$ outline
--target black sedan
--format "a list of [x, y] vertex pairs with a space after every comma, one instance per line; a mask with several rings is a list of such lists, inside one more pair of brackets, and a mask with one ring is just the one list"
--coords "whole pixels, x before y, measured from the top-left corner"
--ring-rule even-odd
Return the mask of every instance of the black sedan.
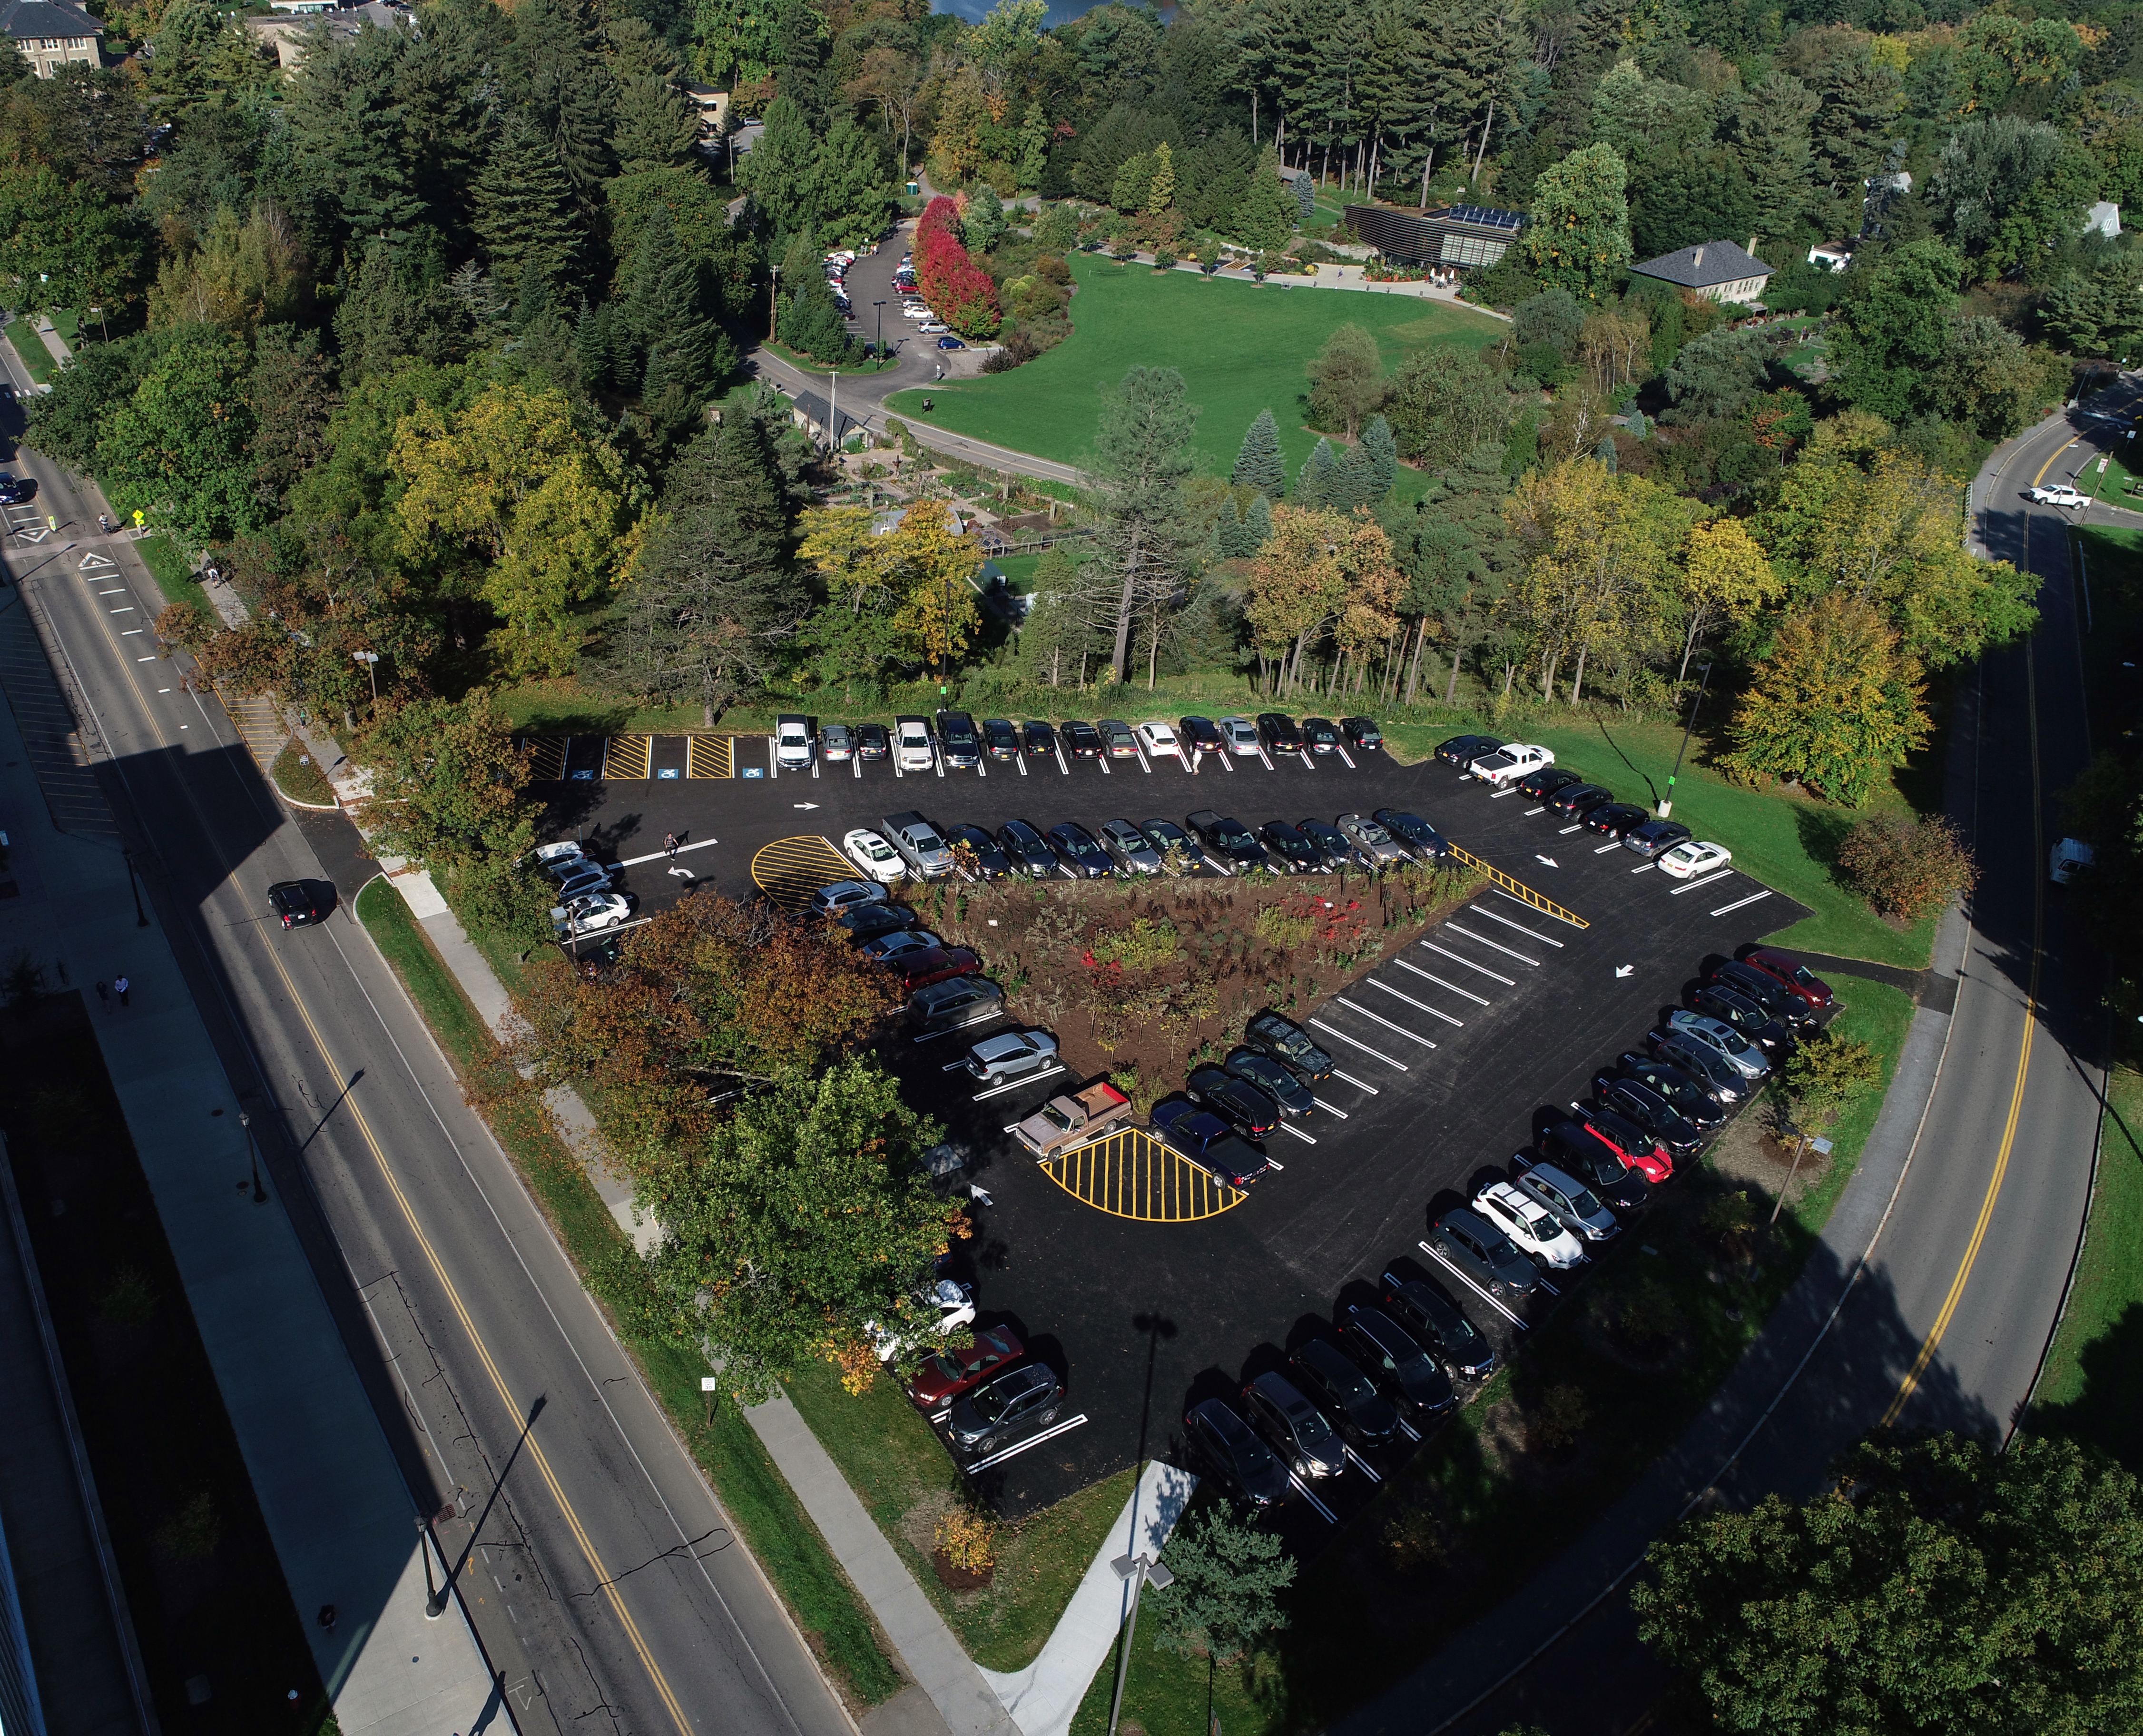
[[1378, 1308], [1349, 1306], [1339, 1322], [1343, 1343], [1365, 1371], [1418, 1419], [1441, 1416], [1457, 1406], [1457, 1395], [1444, 1369], [1394, 1321]]
[[1610, 801], [1591, 808], [1584, 814], [1581, 822], [1590, 831], [1620, 841], [1631, 831], [1645, 824], [1649, 817], [1647, 811], [1630, 804]]
[[1513, 787], [1521, 794], [1536, 801], [1542, 801], [1561, 790], [1585, 781], [1581, 774], [1566, 768], [1551, 766], [1539, 768], [1519, 779]]
[[1689, 827], [1671, 821], [1654, 819], [1631, 829], [1621, 837], [1623, 847], [1650, 861], [1678, 845], [1690, 841], [1694, 836]]
[[987, 717], [981, 727], [984, 750], [990, 757], [1002, 761], [1016, 760], [1020, 751], [1018, 732], [1010, 720]]
[[1104, 743], [1099, 732], [1091, 723], [1079, 720], [1067, 720], [1062, 724], [1061, 732], [1064, 746], [1076, 757], [1101, 758], [1104, 751]]
[[1399, 1430], [1398, 1409], [1338, 1347], [1326, 1340], [1314, 1339], [1304, 1342], [1289, 1360], [1288, 1373], [1298, 1387], [1334, 1420], [1344, 1439], [1356, 1448], [1381, 1446], [1389, 1442]]
[[1255, 724], [1260, 742], [1269, 753], [1299, 754], [1304, 750], [1304, 743], [1302, 732], [1292, 719], [1283, 714], [1268, 712], [1256, 715]]
[[1428, 1242], [1432, 1250], [1453, 1264], [1492, 1297], [1530, 1296], [1541, 1284], [1540, 1272], [1506, 1233], [1467, 1208], [1459, 1207], [1446, 1213], [1430, 1231]]
[[1704, 1132], [1724, 1124], [1727, 1109], [1715, 1092], [1685, 1069], [1639, 1051], [1624, 1051], [1616, 1059], [1623, 1075], [1651, 1089], [1686, 1120]]
[[1335, 869], [1343, 869], [1363, 865], [1360, 853], [1337, 827], [1314, 819], [1305, 819], [1298, 823], [1296, 829], [1316, 851], [1327, 866]]
[[1552, 811], [1568, 818], [1580, 819], [1592, 808], [1613, 801], [1612, 793], [1602, 786], [1589, 783], [1579, 783], [1566, 786], [1546, 799], [1545, 806]]
[[1290, 1486], [1287, 1468], [1242, 1418], [1225, 1401], [1214, 1398], [1195, 1406], [1185, 1417], [1185, 1438], [1192, 1455], [1204, 1462], [1232, 1495], [1255, 1506], [1269, 1506], [1284, 1499]]
[[1057, 746], [1055, 732], [1052, 725], [1042, 720], [1027, 720], [1022, 727], [1024, 749], [1030, 756], [1044, 756], [1055, 755]]
[[1013, 820], [998, 828], [997, 841], [1017, 870], [1036, 878], [1047, 878], [1056, 874], [1058, 859], [1042, 835], [1025, 821]]
[[888, 756], [891, 749], [888, 733], [883, 724], [865, 723], [855, 727], [856, 751], [859, 758], [865, 760], [883, 759]]
[[1789, 994], [1769, 975], [1740, 961], [1730, 960], [1717, 965], [1708, 979], [1710, 985], [1729, 988], [1758, 1004], [1799, 1036], [1815, 1029], [1819, 1022], [1814, 1010], [1798, 997]]
[[1593, 1080], [1593, 1095], [1600, 1106], [1630, 1119], [1647, 1136], [1666, 1148], [1672, 1158], [1678, 1163], [1695, 1157], [1702, 1146], [1700, 1132], [1653, 1089], [1637, 1081], [1603, 1071]]
[[1268, 1139], [1276, 1129], [1279, 1118], [1276, 1105], [1258, 1087], [1218, 1066], [1208, 1065], [1193, 1069], [1185, 1084], [1186, 1094], [1233, 1128], [1236, 1133], [1255, 1142]]
[[1268, 1054], [1247, 1046], [1239, 1046], [1229, 1053], [1221, 1064], [1226, 1072], [1249, 1083], [1271, 1101], [1287, 1121], [1306, 1119], [1314, 1113], [1314, 1096], [1289, 1069]]
[[1319, 851], [1296, 828], [1283, 821], [1272, 821], [1261, 826], [1258, 836], [1268, 851], [1287, 871], [1293, 873], [1322, 873], [1330, 871]]
[[1200, 752], [1218, 754], [1225, 753], [1226, 742], [1216, 724], [1211, 719], [1200, 716], [1187, 716], [1178, 719], [1178, 735], [1190, 747]]
[[[1553, 1123], [1541, 1137], [1541, 1151], [1544, 1159], [1591, 1188], [1618, 1217], [1641, 1211], [1649, 1203], [1652, 1184], [1641, 1173], [1626, 1163], [1619, 1153], [1575, 1121]], [[1513, 1156], [1512, 1168], [1517, 1172], [1531, 1167], [1535, 1160], [1531, 1153], [1522, 1151]]]
[[919, 913], [908, 906], [888, 901], [868, 903], [850, 907], [834, 920], [847, 931], [852, 944], [859, 945], [882, 935], [917, 926], [921, 920]]
[[1353, 716], [1339, 719], [1339, 727], [1348, 742], [1359, 751], [1375, 751], [1383, 747], [1384, 740], [1376, 723], [1367, 717]]
[[1392, 808], [1377, 809], [1373, 818], [1411, 851], [1418, 861], [1439, 861], [1449, 856], [1451, 846], [1433, 826], [1415, 814]]
[[1485, 1379], [1498, 1366], [1493, 1348], [1459, 1307], [1429, 1285], [1418, 1281], [1403, 1281], [1388, 1270], [1383, 1276], [1383, 1307], [1438, 1354], [1453, 1378]]
[[299, 880], [275, 884], [269, 888], [267, 896], [272, 915], [277, 917], [285, 929], [310, 925], [326, 920], [335, 907], [336, 892], [333, 884], [324, 880]]
[[1269, 866], [1265, 853], [1247, 829], [1240, 821], [1207, 809], [1187, 815], [1185, 824], [1212, 860], [1241, 869]]
[[[948, 826], [944, 833], [948, 844], [953, 847], [956, 861], [984, 881], [1007, 878], [1014, 870], [1014, 863], [993, 836], [982, 826], [963, 822]], [[963, 860], [964, 852], [972, 852], [972, 861]]]
[[1303, 1028], [1274, 1011], [1266, 1010], [1251, 1018], [1245, 1025], [1245, 1044], [1277, 1059], [1308, 1084], [1314, 1084], [1330, 1077], [1335, 1069], [1333, 1057], [1309, 1039]]
[[1301, 736], [1310, 751], [1317, 753], [1329, 753], [1339, 751], [1342, 740], [1339, 727], [1329, 719], [1312, 717], [1304, 718], [1301, 726]]
[[1488, 736], [1469, 734], [1453, 737], [1439, 744], [1435, 750], [1435, 756], [1439, 761], [1462, 770], [1471, 765], [1473, 761], [1499, 750], [1504, 744], [1500, 739]]
[[1091, 834], [1076, 822], [1066, 822], [1051, 828], [1047, 836], [1064, 866], [1076, 880], [1107, 878], [1114, 870], [1111, 860]]

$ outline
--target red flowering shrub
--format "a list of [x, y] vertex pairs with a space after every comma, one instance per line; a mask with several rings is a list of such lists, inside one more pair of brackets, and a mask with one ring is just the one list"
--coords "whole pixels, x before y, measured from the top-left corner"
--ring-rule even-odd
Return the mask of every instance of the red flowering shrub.
[[952, 199], [941, 196], [932, 200], [918, 226], [915, 248], [918, 281], [926, 301], [946, 324], [967, 338], [987, 338], [998, 331], [1002, 318], [994, 285], [986, 272], [974, 265], [958, 238], [959, 209]]

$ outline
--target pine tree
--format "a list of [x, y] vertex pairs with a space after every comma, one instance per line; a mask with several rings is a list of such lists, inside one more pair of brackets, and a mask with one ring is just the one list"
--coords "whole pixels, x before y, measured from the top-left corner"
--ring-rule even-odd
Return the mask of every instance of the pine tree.
[[548, 143], [584, 211], [592, 211], [601, 201], [601, 185], [611, 171], [607, 141], [614, 127], [615, 83], [604, 58], [602, 41], [586, 0], [523, 0], [514, 12], [515, 42], [512, 64], [520, 76], [532, 119], [540, 136]]
[[1294, 494], [1294, 504], [1305, 509], [1339, 504], [1335, 497], [1343, 483], [1340, 464], [1332, 452], [1329, 442], [1321, 437], [1299, 473]]
[[971, 196], [968, 207], [961, 221], [961, 238], [971, 254], [987, 253], [996, 246], [1006, 231], [1007, 221], [1001, 198], [993, 186], [985, 181]]
[[1299, 219], [1294, 192], [1282, 184], [1277, 153], [1268, 146], [1260, 156], [1242, 201], [1234, 215], [1233, 236], [1259, 251], [1271, 251], [1283, 246]]
[[494, 323], [504, 315], [506, 304], [490, 274], [471, 258], [458, 269], [448, 283], [448, 291], [467, 312], [472, 322], [480, 326]]
[[584, 299], [575, 327], [575, 348], [580, 363], [583, 381], [591, 391], [608, 384], [613, 375], [611, 320], [608, 303], [591, 307]]
[[668, 46], [642, 18], [628, 15], [613, 18], [606, 27], [610, 67], [616, 85], [611, 146], [622, 173], [670, 166], [688, 161], [698, 136], [699, 117], [678, 87], [681, 70]]
[[1021, 152], [1017, 171], [1017, 186], [1022, 191], [1038, 191], [1046, 167], [1050, 129], [1040, 102], [1030, 103], [1021, 127]]
[[616, 310], [616, 318], [636, 360], [661, 341], [695, 325], [701, 318], [699, 270], [677, 240], [668, 206], [655, 205], [635, 242]]
[[1396, 443], [1384, 416], [1374, 415], [1365, 426], [1359, 441], [1349, 450], [1342, 463], [1334, 494], [1328, 503], [1349, 510], [1358, 506], [1375, 511], [1389, 495], [1395, 476], [1397, 459]]
[[1271, 503], [1265, 494], [1261, 493], [1253, 498], [1243, 517], [1245, 538], [1250, 542], [1252, 554], [1270, 540], [1273, 532], [1273, 518]]
[[1153, 161], [1153, 171], [1147, 186], [1143, 208], [1146, 214], [1156, 216], [1168, 211], [1173, 205], [1175, 195], [1175, 174], [1170, 146], [1165, 139], [1156, 146]]
[[1230, 481], [1236, 485], [1253, 489], [1272, 501], [1286, 498], [1286, 479], [1275, 418], [1269, 407], [1261, 410], [1247, 431], [1230, 473]]
[[581, 236], [574, 216], [572, 184], [560, 162], [527, 117], [517, 112], [507, 117], [473, 186], [474, 226], [489, 257], [493, 277], [503, 291], [516, 293], [527, 272], [546, 283], [561, 282], [572, 273]]

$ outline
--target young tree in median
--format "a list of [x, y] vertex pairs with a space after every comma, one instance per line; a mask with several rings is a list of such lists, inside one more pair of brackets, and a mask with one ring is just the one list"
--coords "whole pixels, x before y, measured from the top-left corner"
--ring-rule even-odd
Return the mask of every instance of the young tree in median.
[[1189, 404], [1183, 377], [1175, 370], [1134, 367], [1105, 399], [1086, 484], [1097, 507], [1099, 522], [1095, 541], [1099, 565], [1117, 593], [1111, 662], [1116, 680], [1127, 680], [1134, 622], [1142, 609], [1165, 607], [1192, 576], [1196, 553], [1204, 538], [1189, 509], [1183, 486], [1195, 468], [1194, 437], [1198, 411]]
[[1204, 1655], [1221, 1666], [1267, 1649], [1289, 1623], [1279, 1599], [1295, 1580], [1298, 1564], [1276, 1534], [1237, 1519], [1226, 1503], [1214, 1503], [1193, 1513], [1177, 1526], [1163, 1550], [1163, 1560], [1175, 1577], [1167, 1590], [1148, 1594], [1156, 1624], [1155, 1648], [1186, 1659]]
[[2131, 1473], [2066, 1441], [2022, 1434], [2007, 1451], [1949, 1434], [1903, 1443], [1879, 1435], [1846, 1455], [1834, 1486], [1799, 1506], [1768, 1495], [1750, 1511], [1724, 1511], [1686, 1521], [1649, 1550], [1646, 1577], [1630, 1593], [1640, 1635], [1708, 1702], [1718, 1728], [1799, 1736], [1886, 1736], [1905, 1730], [1958, 1736], [2002, 1730], [2083, 1734], [2135, 1729], [2143, 1718], [2143, 1610], [2135, 1590], [2143, 1570], [2143, 1507]]

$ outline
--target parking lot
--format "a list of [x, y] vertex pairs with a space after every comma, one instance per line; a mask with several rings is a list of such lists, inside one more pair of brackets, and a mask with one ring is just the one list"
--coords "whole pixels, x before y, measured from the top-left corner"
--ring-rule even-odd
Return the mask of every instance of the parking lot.
[[[977, 1490], [1008, 1515], [1033, 1510], [1138, 1458], [1169, 1451], [1190, 1402], [1227, 1392], [1314, 1334], [1396, 1261], [1438, 1285], [1506, 1351], [1526, 1330], [1418, 1247], [1433, 1216], [1469, 1195], [1531, 1137], [1539, 1113], [1586, 1094], [1592, 1069], [1641, 1039], [1700, 969], [1806, 913], [1735, 870], [1693, 885], [1678, 882], [1515, 795], [1499, 795], [1433, 761], [1408, 767], [1370, 754], [1221, 764], [1087, 761], [897, 778], [885, 762], [757, 778], [589, 781], [551, 786], [548, 837], [583, 831], [597, 851], [633, 863], [626, 884], [658, 908], [685, 889], [658, 847], [666, 831], [685, 841], [676, 866], [737, 896], [750, 893], [753, 859], [824, 866], [844, 831], [913, 807], [942, 824], [1171, 817], [1211, 806], [1250, 825], [1398, 806], [1423, 815], [1454, 841], [1567, 909], [1573, 923], [1492, 888], [1323, 1004], [1294, 1010], [1344, 1074], [1320, 1085], [1311, 1142], [1277, 1133], [1268, 1147], [1283, 1168], [1243, 1193], [1214, 1188], [1191, 1209], [1161, 1208], [1168, 1156], [1141, 1133], [1079, 1164], [1036, 1165], [1003, 1131], [1068, 1082], [1060, 1077], [977, 1103], [947, 1066], [962, 1041], [895, 1045], [888, 1056], [917, 1106], [942, 1118], [966, 1164], [954, 1185], [976, 1188], [976, 1238], [957, 1250], [955, 1274], [973, 1282], [984, 1322], [1006, 1322], [1067, 1377], [1067, 1401], [1046, 1437], [976, 1475]], [[1296, 1503], [1287, 1525], [1316, 1530], [1365, 1496], [1382, 1465]], [[1582, 767], [1640, 802], [1648, 795], [1601, 765]]]

